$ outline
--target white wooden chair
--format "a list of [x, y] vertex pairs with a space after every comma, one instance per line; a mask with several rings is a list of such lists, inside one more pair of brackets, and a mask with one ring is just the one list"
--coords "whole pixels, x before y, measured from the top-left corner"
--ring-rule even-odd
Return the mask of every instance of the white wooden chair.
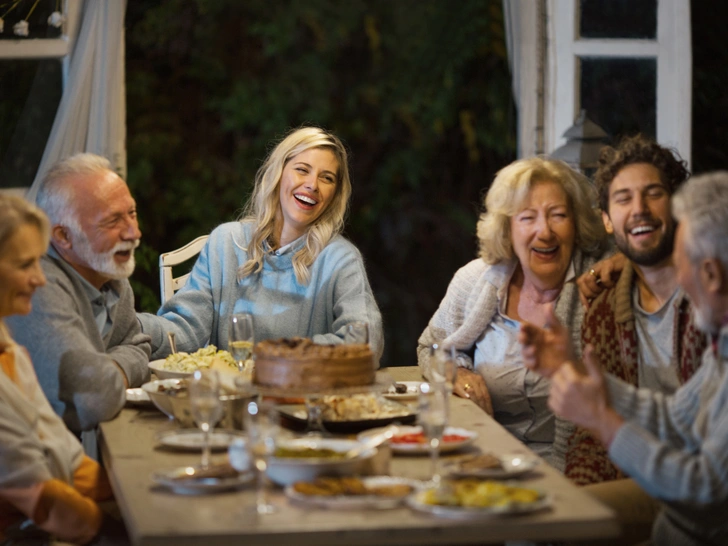
[[163, 304], [172, 297], [174, 293], [185, 285], [190, 273], [174, 278], [173, 273], [173, 266], [180, 264], [199, 254], [207, 240], [209, 236], [205, 235], [197, 238], [180, 248], [160, 255], [159, 259], [160, 277], [160, 289], [161, 303]]

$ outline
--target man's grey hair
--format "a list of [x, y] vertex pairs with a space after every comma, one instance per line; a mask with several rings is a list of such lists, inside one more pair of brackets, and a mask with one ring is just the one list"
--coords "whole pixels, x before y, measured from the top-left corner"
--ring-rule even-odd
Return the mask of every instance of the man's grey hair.
[[52, 225], [63, 225], [77, 230], [79, 226], [79, 220], [76, 214], [76, 209], [72, 202], [73, 191], [71, 187], [67, 182], [71, 177], [87, 175], [102, 175], [109, 171], [114, 171], [108, 159], [91, 153], [79, 153], [59, 161], [48, 170], [42, 180], [36, 198], [37, 205], [46, 212]]
[[672, 198], [672, 206], [673, 214], [679, 222], [685, 222], [687, 226], [686, 237], [686, 251], [691, 260], [695, 261], [707, 258], [715, 258], [721, 261], [724, 267], [728, 268], [728, 171], [717, 171], [699, 176], [692, 177], [678, 191]]

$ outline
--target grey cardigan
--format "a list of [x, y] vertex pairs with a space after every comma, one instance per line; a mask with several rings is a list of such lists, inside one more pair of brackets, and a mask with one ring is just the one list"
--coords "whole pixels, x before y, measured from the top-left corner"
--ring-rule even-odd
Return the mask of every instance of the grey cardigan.
[[[429, 368], [429, 348], [432, 343], [439, 342], [455, 346], [458, 351], [458, 365], [473, 370], [473, 361], [469, 353], [492, 320], [497, 310], [499, 288], [507, 282], [516, 265], [514, 260], [493, 265], [489, 265], [477, 258], [459, 270], [455, 275], [449, 286], [445, 297], [418, 341], [418, 364], [426, 374]], [[565, 283], [555, 307], [555, 314], [563, 324], [569, 326], [573, 345], [578, 356], [580, 352], [580, 334], [584, 311], [580, 303], [576, 281]], [[574, 425], [557, 417], [555, 423], [555, 437], [551, 464], [563, 473], [568, 439], [574, 429]], [[576, 278], [590, 267], [596, 260], [576, 250], [572, 259]]]
[[69, 429], [78, 434], [83, 430], [93, 429], [98, 423], [113, 418], [125, 404], [125, 390], [123, 378], [114, 362], [123, 370], [130, 387], [137, 387], [150, 379], [148, 364], [150, 353], [149, 336], [141, 333], [134, 309], [133, 293], [129, 281], [109, 281], [120, 298], [111, 311], [112, 328], [102, 337], [95, 320], [91, 304], [78, 274], [51, 247], [42, 260], [42, 267], [48, 283], [38, 290], [33, 299], [33, 309], [29, 315], [7, 317], [6, 323], [17, 343], [26, 347], [29, 352], [41, 386], [55, 412], [61, 416]]

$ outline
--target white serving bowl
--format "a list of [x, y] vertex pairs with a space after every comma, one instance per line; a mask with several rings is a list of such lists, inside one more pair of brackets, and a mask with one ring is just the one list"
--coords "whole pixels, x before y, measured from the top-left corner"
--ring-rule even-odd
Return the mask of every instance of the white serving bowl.
[[[372, 448], [352, 459], [302, 458], [286, 457], [270, 457], [267, 469], [267, 474], [271, 481], [283, 486], [287, 486], [300, 481], [311, 481], [320, 476], [351, 476], [361, 474], [366, 468], [371, 458], [377, 454], [377, 448]], [[321, 438], [299, 438], [279, 441], [278, 446], [286, 448], [298, 448], [329, 449], [341, 452], [345, 452], [360, 444], [360, 442], [353, 440]]]
[[160, 379], [143, 384], [141, 388], [148, 394], [151, 400], [157, 408], [171, 418], [175, 417], [174, 416], [171, 397], [168, 393], [159, 391], [160, 386], [167, 388], [173, 387], [179, 383], [181, 379]]
[[194, 372], [185, 372], [168, 370], [163, 368], [165, 360], [164, 359], [160, 359], [149, 362], [148, 365], [151, 372], [155, 374], [158, 379], [179, 379], [191, 377]]

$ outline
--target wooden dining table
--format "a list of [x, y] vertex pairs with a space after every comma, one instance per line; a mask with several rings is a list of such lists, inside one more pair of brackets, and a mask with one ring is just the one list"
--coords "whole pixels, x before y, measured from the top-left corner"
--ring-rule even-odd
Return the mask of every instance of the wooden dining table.
[[[190, 545], [326, 545], [488, 544], [514, 540], [555, 541], [614, 537], [620, 531], [614, 514], [543, 461], [530, 473], [520, 478], [519, 485], [547, 492], [553, 500], [551, 507], [535, 513], [470, 519], [447, 519], [417, 512], [405, 506], [384, 510], [363, 509], [349, 510], [323, 509], [289, 502], [282, 489], [274, 489], [270, 498], [279, 508], [274, 514], [259, 515], [254, 511], [255, 487], [251, 485], [238, 490], [202, 495], [181, 495], [156, 485], [151, 476], [156, 471], [199, 463], [199, 453], [173, 451], [157, 446], [156, 436], [161, 432], [174, 429], [177, 425], [155, 409], [125, 408], [115, 419], [100, 425], [100, 445], [103, 462], [108, 471], [119, 507], [133, 544], [141, 546]], [[532, 454], [527, 448], [469, 400], [453, 397], [451, 401], [451, 424], [476, 432], [478, 436], [470, 450], [501, 454], [517, 452]], [[427, 479], [431, 463], [426, 456], [392, 456], [388, 446], [378, 456], [380, 468], [392, 475], [416, 479]], [[396, 381], [416, 381], [422, 378], [417, 366], [386, 369]], [[458, 454], [442, 454], [444, 461]]]

